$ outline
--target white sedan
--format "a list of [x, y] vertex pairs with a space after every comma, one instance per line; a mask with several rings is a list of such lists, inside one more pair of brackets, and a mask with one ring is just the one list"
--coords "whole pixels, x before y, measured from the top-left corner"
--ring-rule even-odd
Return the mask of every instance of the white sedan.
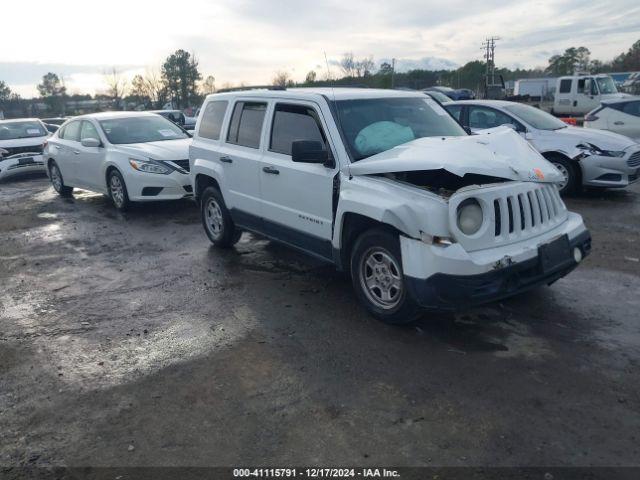
[[0, 120], [0, 179], [4, 179], [17, 174], [35, 172], [44, 172], [43, 149], [49, 134], [43, 123], [38, 119]]
[[474, 131], [489, 129], [503, 125], [509, 125], [522, 136], [563, 174], [564, 179], [559, 186], [561, 193], [567, 193], [582, 186], [608, 188], [617, 188], [626, 187], [640, 178], [640, 144], [630, 138], [607, 131], [569, 126], [557, 118], [537, 108], [515, 102], [492, 100], [473, 100], [461, 102], [453, 102], [443, 105], [464, 126]]
[[640, 97], [637, 96], [624, 99], [611, 101], [603, 101], [600, 106], [587, 114], [584, 120], [584, 127], [589, 128], [607, 130], [632, 138], [640, 143]]
[[124, 210], [133, 202], [164, 200], [173, 200], [192, 196], [189, 174], [188, 149], [192, 139], [185, 131], [157, 114], [141, 112], [109, 112], [79, 116], [65, 123], [48, 141], [44, 151], [48, 175], [55, 190], [62, 196], [69, 196], [75, 187], [108, 194], [117, 209]]

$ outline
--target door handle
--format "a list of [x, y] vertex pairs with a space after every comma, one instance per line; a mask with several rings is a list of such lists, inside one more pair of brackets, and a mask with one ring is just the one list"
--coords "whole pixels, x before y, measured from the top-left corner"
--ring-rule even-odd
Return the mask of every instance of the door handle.
[[263, 167], [262, 171], [269, 174], [273, 174], [277, 175], [280, 173], [279, 170], [276, 169], [270, 166], [266, 166], [268, 167]]
[[614, 125], [624, 125], [624, 122], [622, 121], [616, 121], [615, 120]]
[[74, 150], [73, 153], [77, 155], [81, 153], [80, 151], [76, 150]]
[[231, 158], [227, 156], [221, 156], [219, 160], [224, 163], [231, 163], [233, 162], [232, 158]]

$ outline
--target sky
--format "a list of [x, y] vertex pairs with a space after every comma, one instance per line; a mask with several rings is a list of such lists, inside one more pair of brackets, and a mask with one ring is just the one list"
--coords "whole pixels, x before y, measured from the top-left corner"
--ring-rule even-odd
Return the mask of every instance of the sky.
[[572, 46], [587, 46], [595, 58], [608, 61], [640, 39], [640, 2], [633, 0], [590, 1], [586, 0], [550, 0], [509, 2], [504, 0], [462, 1], [408, 0], [112, 0], [108, 2], [89, 0], [5, 0], [0, 7], [1, 40], [0, 57], [0, 78], [23, 97], [37, 95], [35, 86], [49, 70], [63, 76], [69, 93], [94, 93], [106, 90], [104, 72], [115, 67], [128, 77], [151, 70], [158, 70], [164, 58], [180, 47], [197, 55], [203, 76], [214, 75], [218, 89], [226, 84], [270, 84], [276, 71], [287, 70], [295, 81], [302, 81], [309, 70], [316, 70], [320, 78], [326, 76], [325, 52], [333, 77], [338, 76], [340, 69], [336, 65], [344, 52], [352, 51], [356, 57], [373, 56], [377, 66], [383, 59], [398, 58], [400, 67], [451, 68], [482, 57], [481, 44], [486, 36], [497, 35], [496, 62], [498, 66], [531, 68], [546, 65], [549, 57]]

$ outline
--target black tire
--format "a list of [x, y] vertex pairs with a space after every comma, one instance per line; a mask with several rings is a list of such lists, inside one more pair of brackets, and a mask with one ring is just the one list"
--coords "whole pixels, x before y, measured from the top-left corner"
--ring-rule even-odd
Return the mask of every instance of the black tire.
[[56, 162], [52, 160], [49, 165], [49, 176], [52, 185], [55, 191], [62, 197], [70, 197], [73, 192], [73, 187], [66, 186], [59, 168]]
[[125, 211], [130, 207], [131, 203], [128, 196], [128, 192], [123, 178], [120, 172], [114, 168], [109, 173], [107, 177], [107, 186], [110, 197], [116, 209], [120, 211]]
[[[351, 252], [350, 269], [353, 286], [358, 299], [371, 314], [378, 319], [388, 324], [399, 325], [410, 323], [418, 318], [421, 312], [420, 307], [411, 296], [408, 290], [402, 269], [402, 263], [400, 245], [397, 234], [382, 228], [373, 228], [362, 233], [356, 241]], [[389, 300], [385, 301], [385, 293]]]
[[210, 186], [203, 191], [201, 198], [201, 220], [205, 231], [208, 237], [214, 246], [221, 248], [230, 248], [239, 241], [242, 231], [236, 228], [234, 223], [224, 201], [222, 194], [217, 188]]
[[546, 158], [565, 176], [565, 182], [560, 186], [559, 191], [561, 195], [574, 193], [580, 189], [580, 179], [578, 171], [578, 166], [566, 158], [558, 155], [554, 155]]

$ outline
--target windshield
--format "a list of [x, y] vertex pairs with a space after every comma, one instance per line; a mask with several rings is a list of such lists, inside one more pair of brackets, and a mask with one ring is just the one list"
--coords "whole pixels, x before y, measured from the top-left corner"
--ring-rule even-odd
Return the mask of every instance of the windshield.
[[129, 117], [105, 120], [99, 122], [110, 143], [115, 144], [125, 144], [142, 143], [189, 138], [187, 134], [180, 128], [173, 123], [160, 116], [154, 115], [149, 116]]
[[357, 161], [419, 138], [441, 136], [466, 136], [466, 132], [446, 111], [431, 98], [409, 97], [411, 98], [391, 98], [348, 100], [337, 101], [338, 123], [346, 139], [348, 148], [353, 160]]
[[618, 93], [617, 89], [611, 77], [596, 77], [596, 81], [598, 85], [601, 94], [613, 94]]
[[512, 104], [503, 108], [530, 125], [536, 129], [545, 130], [556, 130], [567, 127], [567, 124], [552, 115], [534, 107], [520, 104]]
[[40, 137], [48, 135], [47, 131], [41, 123], [37, 121], [22, 121], [20, 122], [8, 122], [0, 123], [0, 140], [21, 139], [35, 137]]
[[433, 91], [428, 91], [427, 94], [435, 99], [441, 103], [445, 103], [452, 102], [452, 99], [443, 93], [438, 91], [432, 90]]

